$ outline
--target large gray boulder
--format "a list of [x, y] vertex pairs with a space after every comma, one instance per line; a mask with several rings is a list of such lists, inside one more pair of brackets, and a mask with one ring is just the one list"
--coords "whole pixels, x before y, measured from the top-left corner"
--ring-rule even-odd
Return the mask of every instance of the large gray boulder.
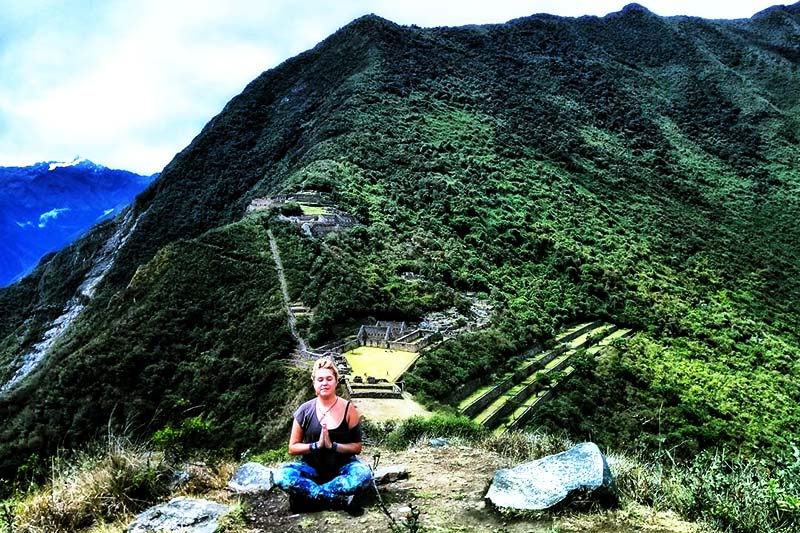
[[228, 487], [235, 492], [246, 493], [264, 492], [270, 490], [273, 485], [272, 470], [265, 466], [255, 462], [251, 462], [243, 464], [239, 467], [228, 484]]
[[564, 452], [519, 465], [510, 469], [501, 469], [496, 472], [485, 498], [489, 503], [497, 508], [523, 510], [542, 510], [552, 507], [569, 496], [573, 496], [582, 491], [590, 494], [593, 499], [604, 505], [613, 505], [618, 502], [611, 473], [606, 460], [595, 443], [581, 443]]
[[178, 497], [165, 504], [159, 505], [151, 508], [138, 515], [133, 522], [128, 526], [127, 533], [139, 533], [170, 532], [179, 531], [183, 533], [214, 533], [218, 526], [218, 519], [230, 510], [229, 506], [206, 500], [182, 497]]

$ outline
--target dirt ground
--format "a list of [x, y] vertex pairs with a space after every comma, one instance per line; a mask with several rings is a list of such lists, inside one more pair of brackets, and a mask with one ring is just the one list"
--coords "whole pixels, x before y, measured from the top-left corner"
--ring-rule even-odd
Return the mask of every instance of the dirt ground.
[[[659, 513], [644, 507], [634, 507], [589, 513], [563, 513], [557, 516], [545, 516], [540, 518], [507, 520], [486, 505], [483, 499], [496, 469], [511, 466], [491, 452], [464, 446], [447, 445], [442, 447], [423, 446], [400, 452], [382, 451], [380, 465], [406, 464], [410, 477], [380, 487], [380, 498], [396, 523], [396, 531], [457, 532], [583, 532], [606, 533], [644, 532], [651, 533], [699, 533], [701, 529], [697, 525], [683, 521], [669, 513]], [[291, 513], [287, 496], [276, 489], [268, 493], [242, 498], [248, 530], [252, 533], [271, 532], [377, 532], [392, 531], [392, 521], [381, 509], [377, 497], [366, 498], [361, 512], [352, 514], [344, 511], [331, 511]], [[369, 461], [373, 459], [368, 455], [362, 458]]]

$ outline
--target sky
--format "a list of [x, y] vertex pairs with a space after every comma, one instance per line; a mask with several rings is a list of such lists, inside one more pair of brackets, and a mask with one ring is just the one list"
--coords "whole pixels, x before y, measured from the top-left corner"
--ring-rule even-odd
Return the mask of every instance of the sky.
[[[147, 174], [158, 172], [236, 95], [259, 74], [310, 48], [354, 19], [371, 12], [402, 25], [415, 24], [422, 27], [498, 23], [538, 13], [575, 17], [586, 15], [601, 16], [621, 10], [630, 0], [137, 0], [0, 0], [0, 166], [24, 166], [43, 161], [70, 161], [79, 156], [101, 165]], [[638, 0], [640, 4], [660, 16], [686, 15], [718, 19], [747, 18], [769, 6], [783, 3], [772, 0]]]

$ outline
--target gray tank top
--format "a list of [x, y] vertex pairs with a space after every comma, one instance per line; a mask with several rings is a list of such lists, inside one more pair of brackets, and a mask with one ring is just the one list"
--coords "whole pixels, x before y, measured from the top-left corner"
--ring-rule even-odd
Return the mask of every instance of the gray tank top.
[[[323, 480], [328, 480], [336, 476], [340, 468], [355, 459], [354, 454], [346, 454], [336, 453], [328, 449], [320, 449], [315, 452], [301, 456], [302, 460], [314, 468]], [[303, 430], [303, 437], [302, 442], [307, 443], [315, 442], [319, 440], [322, 428], [316, 413], [316, 398], [303, 403], [295, 412], [294, 417]], [[352, 428], [348, 428], [347, 415], [351, 402], [348, 400], [343, 419], [339, 426], [328, 430], [331, 441], [343, 444], [347, 444], [362, 441], [361, 421]]]

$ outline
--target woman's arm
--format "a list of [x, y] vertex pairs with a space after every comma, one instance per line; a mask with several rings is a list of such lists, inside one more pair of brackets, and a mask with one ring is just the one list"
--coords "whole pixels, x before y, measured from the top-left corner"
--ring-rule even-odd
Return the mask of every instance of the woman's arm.
[[288, 450], [289, 455], [305, 455], [312, 452], [312, 448], [316, 443], [309, 444], [303, 442], [304, 432], [297, 420], [293, 420], [293, 423], [290, 435]]

